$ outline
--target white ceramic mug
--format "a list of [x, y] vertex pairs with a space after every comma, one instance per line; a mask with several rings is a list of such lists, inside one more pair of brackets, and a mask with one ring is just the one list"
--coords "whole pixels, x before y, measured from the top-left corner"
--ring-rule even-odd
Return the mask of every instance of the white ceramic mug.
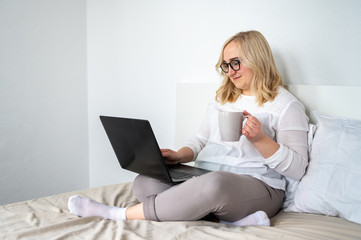
[[219, 128], [222, 141], [239, 141], [240, 138], [242, 134], [242, 127], [243, 121], [245, 117], [248, 117], [248, 115], [244, 116], [243, 112], [235, 111], [219, 111], [218, 116]]

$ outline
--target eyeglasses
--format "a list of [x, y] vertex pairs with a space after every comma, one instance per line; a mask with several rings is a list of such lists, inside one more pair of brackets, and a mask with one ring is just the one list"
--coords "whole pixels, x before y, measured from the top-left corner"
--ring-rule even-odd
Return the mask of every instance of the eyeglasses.
[[233, 60], [232, 60], [228, 63], [223, 62], [220, 66], [222, 70], [224, 73], [228, 73], [229, 71], [229, 65], [234, 71], [238, 71], [240, 68], [241, 61], [237, 59]]

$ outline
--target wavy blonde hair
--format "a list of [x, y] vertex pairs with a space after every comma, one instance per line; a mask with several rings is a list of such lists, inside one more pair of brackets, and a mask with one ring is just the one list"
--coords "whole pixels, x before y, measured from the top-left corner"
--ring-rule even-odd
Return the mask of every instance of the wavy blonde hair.
[[220, 87], [216, 92], [216, 100], [222, 104], [229, 102], [234, 102], [241, 96], [241, 89], [236, 88], [228, 76], [220, 69], [220, 65], [224, 62], [223, 53], [226, 46], [231, 42], [237, 43], [239, 47], [239, 55], [241, 59], [241, 64], [249, 68], [255, 73], [251, 85], [251, 89], [257, 100], [258, 105], [262, 106], [265, 102], [274, 100], [278, 93], [277, 88], [279, 86], [283, 86], [283, 80], [276, 66], [270, 46], [264, 36], [259, 31], [248, 31], [246, 32], [240, 32], [227, 40], [223, 46], [216, 68], [224, 78]]

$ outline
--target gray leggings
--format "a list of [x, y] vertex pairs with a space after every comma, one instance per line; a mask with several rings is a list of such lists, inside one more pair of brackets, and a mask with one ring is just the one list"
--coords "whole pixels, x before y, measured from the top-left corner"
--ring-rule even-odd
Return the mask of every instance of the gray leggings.
[[147, 177], [140, 175], [134, 180], [133, 188], [133, 192], [138, 201], [143, 202], [143, 208], [146, 219], [156, 221], [174, 221], [199, 220], [211, 213], [219, 219], [226, 221], [235, 221], [243, 218], [259, 210], [265, 211], [269, 217], [273, 217], [280, 209], [284, 196], [284, 191], [279, 189], [275, 189], [271, 187], [259, 180], [250, 176], [234, 174], [228, 172], [216, 171], [197, 177], [191, 179], [183, 183], [176, 185], [172, 185]]

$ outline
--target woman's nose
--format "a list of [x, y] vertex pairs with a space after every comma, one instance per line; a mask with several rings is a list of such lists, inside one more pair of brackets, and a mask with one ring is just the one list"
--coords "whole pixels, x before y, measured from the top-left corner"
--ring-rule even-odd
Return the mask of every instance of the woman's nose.
[[237, 72], [234, 70], [230, 67], [229, 67], [229, 70], [227, 74], [229, 76], [235, 75], [234, 74]]

